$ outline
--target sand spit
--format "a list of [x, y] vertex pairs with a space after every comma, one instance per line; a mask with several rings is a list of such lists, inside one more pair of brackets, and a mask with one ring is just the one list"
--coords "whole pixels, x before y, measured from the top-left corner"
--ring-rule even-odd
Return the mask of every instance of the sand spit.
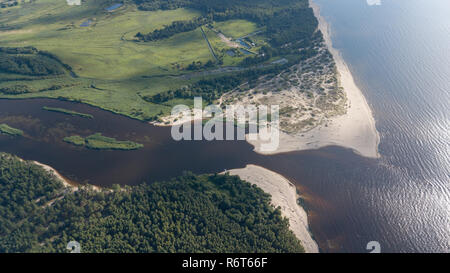
[[297, 203], [298, 197], [296, 187], [284, 177], [276, 173], [261, 167], [254, 165], [248, 165], [243, 169], [235, 169], [227, 171], [230, 175], [237, 175], [243, 180], [256, 185], [264, 191], [272, 196], [272, 204], [276, 207], [280, 207], [283, 216], [289, 218], [290, 228], [298, 239], [301, 241], [307, 253], [315, 253], [319, 252], [317, 243], [313, 239], [309, 230], [307, 214], [303, 208]]

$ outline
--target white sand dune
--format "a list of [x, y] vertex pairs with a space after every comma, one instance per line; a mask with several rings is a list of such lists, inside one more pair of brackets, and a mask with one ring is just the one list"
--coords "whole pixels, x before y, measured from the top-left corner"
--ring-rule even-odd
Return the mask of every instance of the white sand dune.
[[243, 180], [256, 185], [264, 191], [272, 196], [272, 204], [276, 207], [280, 207], [283, 216], [289, 219], [290, 228], [298, 239], [300, 240], [307, 253], [315, 253], [319, 252], [317, 243], [313, 240], [309, 230], [307, 215], [305, 211], [297, 202], [298, 197], [296, 188], [292, 183], [282, 176], [276, 173], [261, 167], [254, 165], [248, 165], [243, 169], [234, 169], [227, 172], [231, 175], [237, 175]]

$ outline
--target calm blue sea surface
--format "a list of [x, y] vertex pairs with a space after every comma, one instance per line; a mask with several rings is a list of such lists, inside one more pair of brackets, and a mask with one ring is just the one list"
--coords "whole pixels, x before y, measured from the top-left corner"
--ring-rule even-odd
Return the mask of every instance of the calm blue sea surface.
[[[387, 251], [450, 251], [450, 0], [385, 0], [377, 1], [355, 0], [314, 0], [321, 7], [321, 13], [331, 25], [333, 45], [341, 51], [355, 78], [357, 85], [361, 88], [373, 110], [381, 138], [380, 150], [382, 157], [361, 179], [361, 189], [358, 193], [358, 200], [365, 199], [364, 207], [368, 207], [375, 220], [367, 219], [355, 219], [355, 223], [360, 224], [362, 229], [372, 230], [369, 233], [362, 231], [367, 240], [372, 233], [372, 240], [379, 240]], [[379, 5], [369, 5], [368, 2], [379, 3]], [[356, 250], [352, 246], [346, 250]]]

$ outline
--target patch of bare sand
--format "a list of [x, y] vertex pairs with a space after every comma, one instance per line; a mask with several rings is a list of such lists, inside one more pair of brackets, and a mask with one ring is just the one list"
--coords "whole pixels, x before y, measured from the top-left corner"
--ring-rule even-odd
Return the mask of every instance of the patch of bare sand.
[[231, 175], [237, 175], [242, 179], [261, 188], [263, 191], [271, 195], [272, 199], [272, 204], [276, 207], [280, 207], [283, 216], [289, 219], [290, 228], [298, 239], [300, 240], [307, 253], [315, 253], [319, 252], [318, 245], [313, 239], [309, 230], [307, 215], [306, 211], [297, 203], [298, 197], [296, 187], [288, 180], [282, 176], [276, 173], [256, 165], [248, 165], [243, 169], [234, 169], [227, 172]]

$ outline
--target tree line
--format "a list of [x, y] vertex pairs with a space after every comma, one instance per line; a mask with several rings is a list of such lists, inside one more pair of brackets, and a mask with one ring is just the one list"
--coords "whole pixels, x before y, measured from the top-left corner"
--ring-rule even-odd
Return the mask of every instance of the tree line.
[[263, 0], [250, 0], [246, 1], [234, 0], [222, 1], [224, 0], [174, 0], [168, 1], [146, 0], [134, 0], [140, 10], [174, 9], [183, 7], [197, 9], [202, 13], [201, 17], [188, 21], [178, 21], [174, 22], [170, 25], [147, 34], [138, 33], [136, 37], [141, 40], [146, 41], [152, 41], [167, 38], [178, 33], [190, 31], [213, 21], [224, 21], [234, 19], [243, 19], [252, 21], [256, 23], [261, 27], [266, 26], [265, 34], [269, 39], [271, 46], [278, 47], [283, 45], [290, 46], [287, 44], [297, 41], [311, 38], [317, 28], [318, 23], [309, 5], [307, 0], [283, 0], [279, 1]]
[[197, 28], [211, 22], [206, 18], [200, 17], [192, 20], [180, 21], [175, 21], [161, 29], [157, 29], [152, 32], [145, 34], [139, 32], [134, 36], [139, 39], [146, 42], [148, 41], [152, 41], [169, 38], [176, 34], [180, 33], [187, 32], [197, 29]]
[[67, 242], [74, 240], [80, 243], [82, 252], [161, 252], [165, 253], [182, 252], [303, 252], [303, 248], [298, 240], [289, 229], [288, 219], [282, 217], [279, 210], [270, 205], [270, 197], [260, 189], [234, 176], [224, 175], [195, 175], [187, 172], [183, 176], [164, 182], [157, 182], [130, 187], [113, 186], [110, 190], [95, 191], [87, 187], [74, 192], [66, 189], [61, 182], [40, 167], [7, 154], [0, 154], [0, 252], [66, 252]]

